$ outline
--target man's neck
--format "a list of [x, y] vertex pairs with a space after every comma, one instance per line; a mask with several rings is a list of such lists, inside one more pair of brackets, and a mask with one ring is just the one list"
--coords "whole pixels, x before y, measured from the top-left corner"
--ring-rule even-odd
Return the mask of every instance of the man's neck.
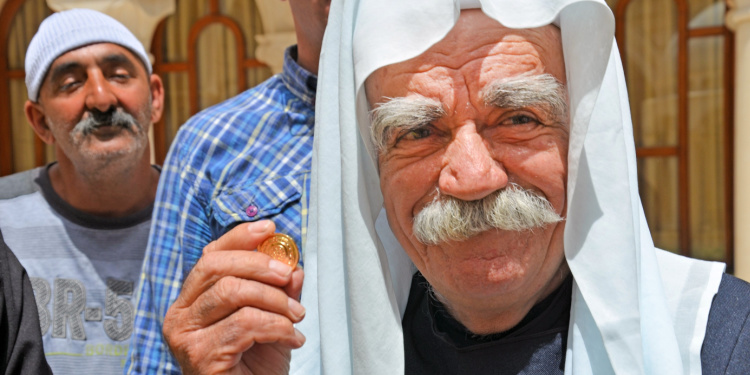
[[417, 287], [415, 298], [420, 298], [419, 289], [426, 288], [427, 292], [426, 304], [432, 324], [438, 332], [448, 335], [455, 345], [463, 347], [527, 335], [533, 335], [562, 327], [567, 327], [571, 303], [572, 277], [569, 275], [558, 289], [538, 303], [525, 315], [521, 321], [511, 328], [499, 332], [482, 335], [475, 334], [453, 317], [429, 289], [429, 285], [421, 274], [416, 274], [412, 283], [411, 294]]
[[144, 157], [129, 168], [124, 169], [111, 166], [95, 173], [80, 173], [69, 160], [60, 159], [58, 163], [52, 166], [49, 172], [52, 187], [62, 199], [76, 209], [92, 215], [111, 218], [128, 216], [146, 208], [154, 202], [159, 175], [158, 171], [151, 167], [147, 152]]
[[567, 263], [563, 263], [554, 276], [536, 295], [521, 298], [517, 296], [506, 298], [508, 300], [517, 302], [508, 304], [503, 300], [493, 305], [492, 301], [480, 300], [473, 304], [452, 304], [433, 290], [435, 296], [445, 307], [448, 312], [471, 332], [478, 335], [489, 335], [507, 331], [519, 324], [534, 306], [559, 288], [570, 273]]
[[313, 75], [317, 75], [319, 64], [319, 59], [321, 46], [309, 40], [307, 36], [298, 34], [297, 52], [296, 61], [298, 65]]

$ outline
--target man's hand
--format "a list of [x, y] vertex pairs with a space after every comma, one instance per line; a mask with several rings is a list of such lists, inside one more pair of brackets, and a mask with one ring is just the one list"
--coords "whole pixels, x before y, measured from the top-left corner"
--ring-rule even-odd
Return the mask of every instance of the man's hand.
[[261, 242], [274, 233], [275, 227], [269, 220], [239, 225], [204, 248], [203, 255], [186, 278], [179, 296], [166, 314], [163, 331], [166, 340], [185, 374], [288, 374], [292, 349], [301, 347], [306, 338], [292, 326], [304, 317], [305, 311], [298, 301], [303, 281], [303, 270], [299, 267], [293, 268], [254, 250]]

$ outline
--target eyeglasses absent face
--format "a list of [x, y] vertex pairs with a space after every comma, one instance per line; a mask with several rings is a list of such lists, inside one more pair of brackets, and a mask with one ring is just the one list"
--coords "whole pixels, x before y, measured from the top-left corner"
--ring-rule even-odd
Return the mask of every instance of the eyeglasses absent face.
[[109, 43], [99, 43], [86, 46], [67, 52], [56, 59], [50, 67], [40, 90], [38, 102], [27, 104], [27, 116], [35, 130], [46, 143], [54, 143], [63, 155], [80, 165], [87, 161], [100, 163], [130, 155], [141, 156], [148, 145], [147, 135], [150, 124], [158, 120], [161, 114], [163, 95], [161, 83], [157, 76], [149, 75], [141, 60], [124, 47]]
[[559, 28], [549, 26], [536, 29], [507, 29], [477, 10], [463, 11], [454, 29], [442, 40], [414, 59], [380, 68], [369, 77], [366, 83], [367, 98], [373, 111], [372, 138], [379, 152], [380, 181], [389, 222], [396, 236], [412, 260], [453, 314], [475, 333], [498, 332], [498, 327], [485, 327], [486, 321], [475, 316], [508, 310], [511, 305], [526, 311], [560, 284], [559, 272], [565, 267], [563, 248], [569, 126], [564, 63]]

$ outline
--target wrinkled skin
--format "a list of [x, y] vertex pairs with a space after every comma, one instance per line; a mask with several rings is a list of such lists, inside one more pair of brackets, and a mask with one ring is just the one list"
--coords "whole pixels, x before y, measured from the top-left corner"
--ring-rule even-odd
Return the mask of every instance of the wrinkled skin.
[[[149, 75], [141, 60], [126, 48], [112, 43], [97, 43], [69, 51], [56, 58], [50, 67], [40, 88], [37, 102], [27, 101], [24, 107], [27, 119], [35, 132], [45, 143], [53, 145], [58, 162], [50, 170], [50, 178], [54, 189], [67, 203], [82, 211], [102, 217], [122, 217], [148, 207], [154, 200], [159, 174], [150, 164], [148, 133], [150, 126], [161, 118], [164, 96], [162, 81], [157, 75]], [[115, 126], [102, 126], [87, 135], [72, 131], [80, 121], [91, 116], [94, 111], [105, 112], [116, 110], [132, 115], [136, 124], [127, 128]]]
[[293, 327], [304, 317], [305, 311], [298, 301], [304, 276], [300, 267], [294, 269], [263, 254], [252, 250], [273, 233], [275, 226], [269, 220], [239, 225], [223, 236], [206, 246], [201, 258], [189, 274], [177, 299], [167, 312], [163, 328], [164, 337], [185, 374], [288, 374], [292, 349], [301, 347], [305, 340], [304, 336]]
[[493, 81], [525, 74], [550, 74], [565, 85], [565, 71], [559, 30], [553, 26], [521, 30], [507, 29], [478, 10], [462, 11], [457, 25], [444, 39], [416, 58], [381, 68], [372, 74], [366, 82], [367, 97], [372, 109], [389, 99], [419, 95], [440, 102], [446, 114], [441, 118], [412, 131], [397, 132], [387, 141], [389, 146], [379, 154], [380, 181], [389, 223], [399, 242], [453, 316], [473, 332], [479, 334], [502, 332], [515, 326], [536, 303], [556, 289], [568, 273], [563, 251], [563, 221], [531, 231], [516, 232], [489, 230], [462, 242], [447, 242], [429, 247], [417, 241], [412, 232], [413, 217], [439, 193], [465, 200], [476, 200], [514, 183], [547, 199], [558, 214], [565, 216], [568, 136], [568, 119], [556, 119], [542, 107], [502, 108], [485, 105], [481, 91]]

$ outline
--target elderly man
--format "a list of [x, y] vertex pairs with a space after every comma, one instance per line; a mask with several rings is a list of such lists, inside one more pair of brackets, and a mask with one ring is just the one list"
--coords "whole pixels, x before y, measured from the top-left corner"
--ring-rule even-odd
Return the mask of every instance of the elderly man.
[[159, 170], [150, 164], [148, 129], [162, 115], [163, 89], [161, 79], [153, 74], [147, 53], [133, 34], [113, 18], [91, 10], [77, 9], [54, 14], [43, 21], [28, 47], [25, 67], [29, 101], [25, 105], [25, 113], [32, 128], [45, 143], [53, 145], [57, 161], [46, 166], [1, 179], [0, 224], [7, 245], [17, 256], [31, 276], [48, 363], [56, 374], [121, 372], [133, 326], [134, 310], [133, 298], [146, 247]]
[[[253, 251], [258, 244], [276, 231], [290, 236], [301, 247], [305, 235], [308, 204], [318, 61], [330, 0], [289, 0], [299, 44], [287, 49], [283, 71], [265, 82], [196, 115], [180, 128], [166, 161], [155, 206], [153, 229], [144, 267], [132, 345], [126, 369], [126, 373], [210, 373], [232, 370], [268, 368], [277, 363], [286, 368], [291, 348], [300, 346], [305, 338], [292, 326], [304, 316], [305, 310], [298, 301], [303, 275], [301, 267], [294, 268]], [[235, 235], [216, 240], [234, 228]]]
[[622, 70], [613, 37], [613, 18], [604, 1], [503, 0], [449, 1], [345, 0], [332, 7], [321, 67], [310, 226], [302, 300], [308, 311], [319, 311], [319, 326], [306, 330], [311, 313], [302, 324], [302, 333], [320, 331], [321, 368], [327, 373], [405, 373], [650, 374], [746, 373], [750, 367], [750, 330], [744, 324], [750, 313], [750, 285], [724, 274], [722, 264], [687, 259], [654, 249], [638, 198], [635, 155]]

